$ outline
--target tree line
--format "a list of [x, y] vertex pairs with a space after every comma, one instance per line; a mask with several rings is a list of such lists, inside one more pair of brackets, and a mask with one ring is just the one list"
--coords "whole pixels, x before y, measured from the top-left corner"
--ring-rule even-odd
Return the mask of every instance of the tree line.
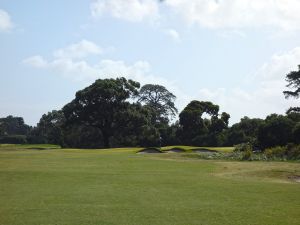
[[[123, 77], [114, 79], [99, 79], [89, 86], [77, 92], [74, 99], [59, 110], [54, 110], [43, 115], [35, 127], [31, 127], [25, 124], [23, 118], [10, 116], [0, 119], [0, 143], [42, 143], [57, 144], [63, 147], [90, 148], [106, 148], [111, 147], [185, 145], [206, 146], [231, 146], [243, 143], [249, 143], [259, 149], [263, 149], [276, 146], [283, 146], [289, 143], [300, 144], [300, 112], [299, 107], [291, 107], [285, 115], [272, 114], [262, 119], [244, 117], [237, 123], [229, 127], [230, 115], [226, 112], [220, 112], [220, 107], [212, 102], [193, 100], [180, 112], [178, 121], [172, 122], [178, 113], [175, 103], [176, 96], [163, 86], [154, 84], [147, 84], [141, 87], [138, 82]], [[287, 86], [291, 89], [283, 92], [286, 98], [290, 97], [299, 98], [300, 88], [300, 66], [298, 71], [292, 71], [286, 76]]]

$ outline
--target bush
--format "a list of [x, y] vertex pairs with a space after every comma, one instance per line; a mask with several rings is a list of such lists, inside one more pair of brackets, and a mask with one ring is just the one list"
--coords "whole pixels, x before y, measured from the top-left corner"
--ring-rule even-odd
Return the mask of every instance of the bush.
[[286, 152], [288, 159], [299, 160], [300, 160], [300, 145], [292, 144], [288, 144], [286, 147]]
[[5, 144], [26, 144], [27, 142], [26, 136], [24, 135], [7, 135], [9, 136], [4, 136], [0, 137], [0, 143]]
[[251, 151], [252, 153], [253, 149], [253, 146], [249, 143], [243, 143], [233, 146], [235, 147], [234, 150], [236, 152], [244, 152]]
[[271, 159], [272, 158], [284, 158], [286, 155], [286, 147], [279, 146], [275, 146], [277, 147], [268, 148], [265, 150], [265, 154], [267, 158]]
[[243, 160], [251, 160], [252, 156], [252, 150], [251, 149], [247, 149], [247, 150], [243, 152], [242, 159]]

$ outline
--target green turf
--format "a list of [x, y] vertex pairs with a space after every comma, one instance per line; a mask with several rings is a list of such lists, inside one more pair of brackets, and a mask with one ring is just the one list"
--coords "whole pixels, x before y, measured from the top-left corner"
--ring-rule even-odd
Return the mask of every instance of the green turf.
[[287, 179], [289, 175], [300, 175], [300, 164], [284, 162], [235, 162], [207, 161], [195, 159], [186, 159], [178, 154], [134, 154], [139, 149], [91, 150], [81, 150], [59, 149], [39, 151], [30, 149], [10, 148], [6, 147], [0, 150], [0, 225], [202, 225], [300, 225], [300, 184]]

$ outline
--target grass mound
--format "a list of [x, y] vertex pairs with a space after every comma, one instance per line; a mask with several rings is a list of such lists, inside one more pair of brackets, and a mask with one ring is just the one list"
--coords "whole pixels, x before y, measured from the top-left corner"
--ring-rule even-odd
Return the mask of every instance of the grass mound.
[[197, 148], [195, 149], [191, 149], [192, 152], [199, 153], [217, 153], [218, 151], [205, 148]]
[[153, 153], [151, 154], [156, 153], [163, 153], [160, 149], [153, 147], [149, 147], [151, 148], [145, 148], [137, 152], [138, 153]]

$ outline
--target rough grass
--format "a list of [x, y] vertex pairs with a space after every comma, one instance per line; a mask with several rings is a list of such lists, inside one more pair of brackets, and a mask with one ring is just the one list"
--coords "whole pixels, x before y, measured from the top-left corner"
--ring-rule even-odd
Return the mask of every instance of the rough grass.
[[178, 154], [140, 155], [135, 154], [138, 149], [85, 150], [67, 149], [57, 149], [42, 151], [28, 149], [24, 151], [14, 148], [9, 149], [5, 147], [0, 152], [0, 225], [11, 225], [121, 225], [222, 225], [226, 224], [243, 225], [247, 224], [256, 225], [298, 225], [300, 220], [300, 184], [291, 181], [286, 177], [290, 174], [299, 175], [300, 164], [284, 162], [271, 163], [265, 162], [234, 162], [208, 161], [196, 159], [184, 159]]

